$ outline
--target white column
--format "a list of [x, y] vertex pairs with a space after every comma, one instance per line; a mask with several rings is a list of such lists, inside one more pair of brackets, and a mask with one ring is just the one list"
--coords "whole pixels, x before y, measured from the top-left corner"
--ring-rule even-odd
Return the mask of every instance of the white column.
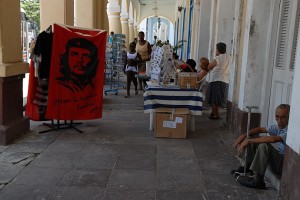
[[0, 77], [7, 77], [22, 74], [29, 72], [28, 63], [22, 63], [22, 50], [20, 33], [21, 33], [20, 9], [20, 2], [16, 0], [2, 0], [0, 4], [0, 15], [1, 13], [0, 22]]
[[117, 0], [110, 0], [108, 4], [107, 10], [109, 23], [109, 32], [113, 32], [112, 31], [117, 34], [123, 33], [122, 32], [122, 28], [120, 18], [120, 8], [119, 1]]
[[24, 76], [29, 70], [28, 63], [22, 63], [21, 32], [20, 7], [20, 0], [0, 0], [0, 99], [0, 145], [5, 145], [20, 137], [29, 130], [29, 119], [23, 115], [23, 91], [22, 84]]
[[135, 38], [139, 37], [138, 36], [138, 25], [136, 21], [133, 23], [134, 37]]
[[196, 2], [195, 0], [194, 6], [193, 27], [194, 27], [192, 31], [192, 37], [191, 42], [192, 40], [191, 58], [193, 58], [196, 62], [197, 63], [196, 68], [197, 70], [199, 67], [199, 49], [200, 49], [198, 45], [196, 44], [199, 44], [200, 36], [199, 38], [200, 33], [199, 35], [200, 30], [199, 23], [200, 4], [200, 1], [198, 0]]
[[95, 1], [93, 0], [85, 1], [87, 0], [76, 0], [75, 3], [76, 4], [75, 9], [75, 17], [76, 15], [75, 25], [79, 27], [94, 28], [96, 23], [95, 24], [96, 19], [95, 15], [95, 11], [94, 7]]
[[107, 3], [101, 0], [90, 0], [88, 1], [84, 0], [75, 0], [75, 26], [81, 27], [94, 28], [98, 29], [107, 30], [109, 29], [108, 24], [107, 10], [106, 9]]
[[210, 25], [210, 35], [209, 46], [208, 59], [211, 60], [215, 57], [215, 47], [216, 43], [217, 27], [216, 22], [217, 24], [217, 19], [218, 9], [217, 11], [218, 0], [212, 0], [211, 5]]
[[129, 40], [129, 31], [128, 16], [128, 12], [125, 11], [127, 10], [123, 10], [121, 14], [121, 18], [122, 34], [124, 34], [126, 37], [126, 45], [128, 48], [129, 42], [133, 42]]
[[210, 38], [209, 40], [210, 34], [210, 25], [211, 17], [210, 19], [211, 13], [211, 0], [201, 0], [200, 5], [200, 9], [198, 29], [198, 35], [197, 33], [198, 41], [197, 46], [201, 48], [198, 48], [198, 58], [205, 57], [209, 57], [209, 44]]
[[133, 22], [130, 18], [129, 21], [129, 42], [135, 41], [134, 40], [134, 33]]
[[40, 15], [41, 21], [40, 19], [41, 26], [41, 30], [45, 30], [48, 26], [54, 24], [52, 23], [57, 23], [70, 25], [74, 25], [74, 4], [73, 0], [50, 0], [52, 1], [46, 0], [40, 0]]
[[244, 9], [243, 11], [244, 4], [245, 4], [243, 0], [238, 0], [236, 1], [235, 10], [235, 17], [233, 33], [233, 40], [232, 53], [231, 51], [232, 57], [232, 65], [230, 71], [230, 79], [228, 95], [228, 100], [231, 102], [236, 102], [238, 99], [238, 90], [235, 90], [235, 87], [240, 84], [238, 78], [236, 78], [239, 73], [240, 73], [239, 66], [241, 66], [243, 50], [242, 45], [243, 41], [241, 41], [242, 37], [241, 32], [242, 34], [242, 28], [245, 27], [245, 20], [243, 19], [243, 15]]

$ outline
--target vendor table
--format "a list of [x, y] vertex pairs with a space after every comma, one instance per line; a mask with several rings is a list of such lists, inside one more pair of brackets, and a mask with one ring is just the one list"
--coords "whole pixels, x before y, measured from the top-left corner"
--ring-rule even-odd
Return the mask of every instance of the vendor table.
[[150, 118], [149, 129], [153, 131], [153, 114], [157, 108], [187, 108], [190, 110], [191, 120], [191, 130], [193, 131], [195, 130], [194, 117], [196, 115], [202, 115], [202, 94], [196, 89], [188, 89], [166, 88], [148, 88], [144, 93], [144, 113], [150, 113]]

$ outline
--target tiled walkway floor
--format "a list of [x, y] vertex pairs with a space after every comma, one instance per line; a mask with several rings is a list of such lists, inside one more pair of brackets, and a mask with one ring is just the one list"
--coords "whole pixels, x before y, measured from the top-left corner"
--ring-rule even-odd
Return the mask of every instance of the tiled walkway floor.
[[236, 168], [239, 164], [235, 158], [231, 146], [234, 137], [226, 128], [222, 128], [222, 121], [212, 121], [207, 119], [208, 111], [204, 111], [203, 116], [196, 116], [196, 131], [189, 134], [189, 139], [162, 139], [153, 137], [153, 132], [149, 130], [149, 115], [143, 113], [143, 99], [142, 94], [124, 98], [125, 90], [120, 90], [119, 95], [109, 94], [104, 97], [104, 105], [103, 118], [98, 120], [84, 121], [83, 125], [79, 127], [85, 133], [79, 133], [74, 130], [69, 129], [39, 134], [37, 132], [48, 128], [37, 123], [32, 123], [33, 130], [23, 138], [8, 146], [0, 146], [0, 200], [7, 200], [52, 200], [56, 199], [67, 200], [202, 200], [219, 200], [226, 199], [261, 200], [280, 199], [275, 189], [268, 183], [268, 190], [258, 190], [245, 188], [239, 185], [229, 173], [231, 169]]

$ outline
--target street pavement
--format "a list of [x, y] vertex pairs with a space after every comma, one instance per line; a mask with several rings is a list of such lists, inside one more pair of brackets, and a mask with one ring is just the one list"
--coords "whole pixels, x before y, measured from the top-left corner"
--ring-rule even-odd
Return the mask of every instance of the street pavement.
[[138, 200], [220, 200], [224, 199], [237, 200], [279, 200], [278, 191], [267, 181], [267, 190], [252, 189], [241, 186], [230, 174], [230, 170], [240, 165], [236, 152], [231, 148], [235, 136], [225, 127], [225, 110], [222, 110], [222, 120], [208, 120], [209, 110], [203, 110], [203, 116], [195, 116], [196, 126], [194, 132], [189, 131], [187, 139], [154, 138], [154, 132], [149, 130], [149, 114], [144, 114], [142, 91], [137, 95], [132, 92], [131, 98], [124, 98], [126, 92], [121, 87], [117, 95], [110, 93], [104, 96], [103, 107], [103, 118], [95, 120], [82, 121], [82, 125], [77, 126], [83, 133], [78, 132], [74, 129], [64, 129], [42, 133], [38, 132], [50, 129], [41, 122], [31, 122], [31, 131], [11, 145], [0, 146], [0, 200]]

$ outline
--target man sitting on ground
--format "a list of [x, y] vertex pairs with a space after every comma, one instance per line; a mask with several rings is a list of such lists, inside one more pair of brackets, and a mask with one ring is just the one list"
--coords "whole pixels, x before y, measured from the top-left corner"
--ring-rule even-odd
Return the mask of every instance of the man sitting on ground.
[[[240, 176], [237, 181], [242, 185], [248, 187], [265, 189], [264, 176], [269, 162], [273, 172], [278, 175], [281, 175], [284, 157], [284, 152], [288, 126], [290, 105], [285, 104], [281, 104], [276, 108], [275, 117], [278, 125], [272, 125], [266, 128], [262, 127], [254, 128], [248, 132], [249, 138], [246, 133], [239, 136], [236, 140], [233, 145], [238, 151], [240, 153], [244, 151], [247, 147], [247, 154], [245, 164], [246, 169], [246, 173], [252, 175], [254, 171], [256, 176]], [[230, 174], [240, 173], [244, 173], [244, 167], [240, 166], [237, 170], [232, 170]], [[269, 133], [270, 136], [260, 137], [259, 134], [262, 133]]]

